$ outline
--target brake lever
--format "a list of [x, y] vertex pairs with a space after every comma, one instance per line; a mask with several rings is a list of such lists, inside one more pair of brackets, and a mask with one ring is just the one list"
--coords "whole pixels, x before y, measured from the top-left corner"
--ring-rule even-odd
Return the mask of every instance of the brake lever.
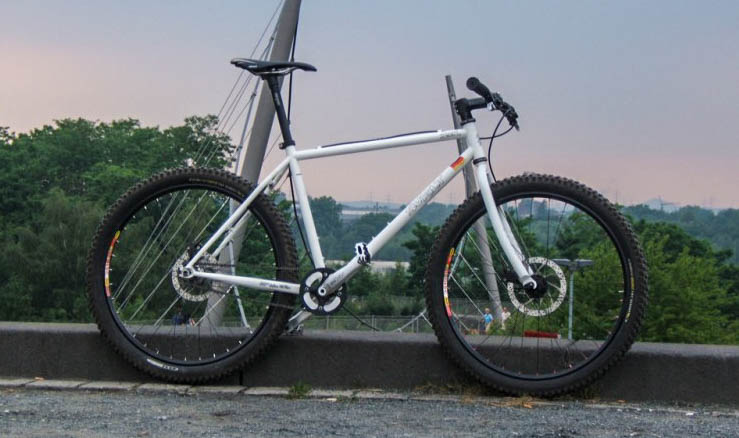
[[513, 127], [519, 132], [520, 128], [517, 121], [518, 115], [514, 107], [503, 100], [499, 93], [492, 93], [490, 105], [494, 107], [490, 110], [500, 110], [504, 117], [508, 120], [509, 124]]

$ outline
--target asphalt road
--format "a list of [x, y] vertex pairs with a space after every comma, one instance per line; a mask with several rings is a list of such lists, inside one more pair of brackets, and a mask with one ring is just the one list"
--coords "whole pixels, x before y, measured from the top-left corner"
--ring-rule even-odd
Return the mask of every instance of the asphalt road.
[[560, 401], [454, 396], [415, 396], [411, 394], [389, 394], [366, 398], [325, 395], [302, 399], [238, 394], [180, 394], [172, 392], [142, 393], [134, 391], [113, 392], [72, 390], [58, 391], [19, 388], [0, 390], [0, 437], [226, 437], [237, 436], [282, 437], [330, 436], [371, 437], [395, 436], [400, 437], [589, 437], [669, 437], [678, 436], [739, 437], [739, 410], [735, 407], [681, 406]]

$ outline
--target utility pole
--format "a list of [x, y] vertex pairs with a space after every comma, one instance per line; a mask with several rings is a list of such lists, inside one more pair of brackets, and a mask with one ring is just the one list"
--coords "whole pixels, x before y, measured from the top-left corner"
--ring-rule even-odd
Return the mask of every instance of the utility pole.
[[[485, 224], [487, 214], [475, 222], [474, 227], [476, 235], [477, 245], [480, 249], [483, 275], [492, 304], [495, 321], [503, 321], [501, 300], [497, 281], [490, 251]], [[454, 106], [456, 100], [456, 96], [451, 76], [445, 76], [453, 121], [455, 129], [460, 129], [460, 120]], [[465, 183], [466, 197], [469, 198], [477, 191], [477, 185], [474, 176], [474, 170], [470, 167], [466, 165], [463, 169], [463, 174]], [[462, 154], [467, 147], [463, 139], [457, 139], [458, 152]]]
[[553, 259], [553, 261], [559, 265], [567, 268], [570, 274], [569, 281], [569, 298], [568, 321], [568, 340], [572, 340], [574, 296], [574, 276], [577, 271], [585, 267], [593, 265], [594, 261], [587, 259], [577, 259], [573, 260], [567, 259]]
[[[238, 157], [236, 173], [256, 185], [258, 181], [275, 115], [275, 110], [269, 87], [264, 86], [261, 92], [247, 148], [243, 157]], [[276, 34], [270, 54], [270, 61], [285, 61], [289, 60], [298, 22], [301, 0], [285, 0], [278, 20]], [[209, 296], [207, 311], [208, 317], [202, 322], [206, 325], [221, 325], [226, 302], [223, 298], [223, 291], [217, 291]], [[219, 260], [220, 264], [234, 265], [238, 259], [243, 237], [243, 229], [235, 234], [229, 246], [229, 251], [222, 251]], [[231, 201], [230, 210], [232, 211], [239, 205]], [[242, 311], [242, 318], [244, 325], [248, 326]], [[246, 118], [245, 125], [250, 121]], [[237, 300], [241, 301], [236, 292]], [[283, 79], [280, 78], [280, 87]]]

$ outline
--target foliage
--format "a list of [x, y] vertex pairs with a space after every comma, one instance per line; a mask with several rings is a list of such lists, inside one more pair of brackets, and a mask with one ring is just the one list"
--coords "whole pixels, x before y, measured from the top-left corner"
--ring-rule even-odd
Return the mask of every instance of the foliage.
[[410, 295], [419, 296], [423, 295], [423, 287], [427, 263], [431, 248], [439, 232], [439, 227], [430, 226], [420, 223], [416, 223], [411, 231], [416, 238], [405, 243], [404, 246], [413, 252], [410, 263], [409, 272], [409, 284], [408, 289]]
[[696, 206], [689, 206], [683, 207], [673, 212], [652, 209], [645, 205], [623, 207], [623, 212], [638, 220], [644, 220], [648, 222], [663, 222], [678, 225], [691, 236], [701, 239], [705, 239], [712, 243], [717, 248], [732, 251], [731, 259], [732, 263], [739, 264], [739, 209], [727, 209], [716, 212]]
[[708, 243], [691, 237], [677, 225], [640, 221], [636, 226], [644, 245], [649, 266], [650, 302], [641, 337], [643, 341], [706, 343], [739, 343], [739, 314], [735, 313], [739, 306], [739, 294], [736, 286], [739, 281], [739, 269], [734, 265], [726, 264], [727, 252], [713, 250]]
[[[182, 125], [164, 129], [143, 126], [133, 118], [105, 123], [69, 118], [27, 133], [16, 134], [0, 126], [0, 243], [4, 250], [0, 255], [0, 319], [39, 321], [89, 321], [84, 281], [87, 250], [96, 227], [106, 209], [133, 183], [165, 168], [180, 166], [197, 157], [197, 164], [224, 168], [230, 145], [227, 137], [211, 133], [218, 121], [212, 116], [187, 118]], [[726, 210], [716, 214], [696, 207], [686, 207], [670, 214], [640, 207], [626, 207], [625, 212], [638, 219], [634, 224], [649, 261], [650, 303], [640, 340], [670, 342], [739, 343], [739, 267], [736, 263], [739, 238], [739, 210]], [[541, 215], [552, 215], [543, 204], [522, 203], [508, 213], [515, 229], [528, 230], [516, 236], [531, 253], [552, 252], [551, 257], [588, 258], [597, 263], [574, 276], [580, 304], [573, 326], [594, 339], [608, 327], [609, 307], [614, 305], [609, 285], [617, 283], [611, 268], [617, 262], [587, 218], [571, 214], [554, 234]], [[362, 314], [415, 315], [423, 309], [423, 284], [429, 252], [450, 207], [431, 203], [374, 259], [411, 260], [407, 270], [400, 264], [384, 275], [364, 268], [349, 282], [349, 308]], [[341, 220], [342, 206], [330, 197], [311, 198], [314, 219], [326, 258], [352, 258], [354, 243], [371, 240], [393, 217], [386, 213], [371, 213], [348, 223]], [[273, 195], [280, 211], [290, 220], [294, 210], [282, 194]], [[301, 275], [311, 269], [308, 257], [301, 257]], [[202, 156], [214, 156], [207, 164]], [[545, 241], [547, 248], [536, 247]]]
[[213, 157], [209, 165], [223, 167], [226, 162], [224, 153], [230, 148], [227, 136], [210, 134], [217, 123], [215, 116], [187, 118], [183, 125], [165, 129], [141, 127], [138, 121], [131, 119], [102, 123], [78, 119], [64, 119], [26, 134], [12, 135], [7, 128], [0, 127], [0, 242], [4, 250], [0, 255], [0, 319], [39, 321], [90, 321], [84, 285], [86, 258], [92, 236], [106, 208], [135, 182], [165, 168], [180, 166], [204, 149]]
[[40, 214], [34, 215], [28, 223], [11, 227], [2, 236], [3, 251], [0, 255], [0, 276], [4, 281], [0, 285], [0, 319], [48, 321], [88, 321], [87, 302], [84, 295], [84, 281], [85, 261], [90, 238], [102, 213], [102, 209], [91, 202], [68, 196], [58, 187], [40, 200], [41, 208]]

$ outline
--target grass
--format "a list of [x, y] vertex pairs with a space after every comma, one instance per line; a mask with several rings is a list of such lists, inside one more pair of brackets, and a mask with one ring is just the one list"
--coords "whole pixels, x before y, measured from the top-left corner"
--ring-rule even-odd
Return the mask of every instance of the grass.
[[303, 399], [307, 397], [312, 390], [311, 386], [303, 382], [297, 382], [289, 388], [287, 396], [288, 399]]

